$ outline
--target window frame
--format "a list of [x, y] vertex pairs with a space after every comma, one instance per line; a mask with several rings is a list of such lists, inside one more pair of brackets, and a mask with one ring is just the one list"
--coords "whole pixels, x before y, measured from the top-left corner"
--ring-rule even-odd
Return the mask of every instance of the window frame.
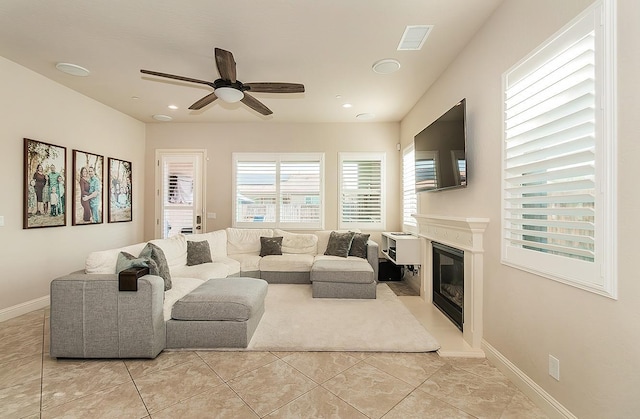
[[[338, 226], [339, 230], [358, 229], [369, 231], [384, 231], [386, 226], [386, 153], [382, 152], [340, 152], [338, 158]], [[343, 165], [345, 161], [359, 161], [363, 162], [370, 161], [380, 161], [380, 222], [373, 222], [369, 223], [359, 222], [348, 222], [343, 219], [343, 208], [344, 204], [343, 181], [344, 178]]]
[[[324, 173], [325, 168], [324, 157], [324, 153], [254, 153], [234, 152], [232, 155], [232, 226], [239, 228], [275, 228], [301, 230], [320, 230], [324, 229], [325, 217], [325, 196]], [[283, 197], [281, 189], [281, 164], [292, 162], [317, 162], [319, 165], [319, 196], [320, 202], [318, 207], [320, 212], [318, 223], [288, 222], [281, 221], [281, 211], [280, 207], [283, 201]], [[238, 209], [237, 202], [237, 194], [238, 162], [254, 162], [258, 163], [271, 162], [275, 163], [275, 221], [271, 222], [259, 221], [237, 221], [237, 214]]]
[[[503, 74], [503, 96], [502, 195], [501, 259], [503, 264], [613, 299], [617, 299], [617, 233], [616, 210], [617, 201], [616, 190], [617, 178], [615, 169], [617, 151], [616, 138], [616, 114], [615, 2], [611, 0], [597, 1], [510, 69]], [[564, 38], [580, 25], [589, 25], [595, 32], [595, 127], [594, 132], [595, 144], [594, 148], [595, 159], [594, 182], [595, 188], [594, 245], [594, 261], [584, 261], [528, 249], [524, 246], [518, 248], [509, 245], [508, 221], [506, 149], [506, 107], [507, 77], [515, 72], [528, 74], [534, 71], [526, 69], [528, 60], [539, 61], [559, 46], [555, 43], [567, 42]], [[542, 63], [551, 62], [548, 56]]]

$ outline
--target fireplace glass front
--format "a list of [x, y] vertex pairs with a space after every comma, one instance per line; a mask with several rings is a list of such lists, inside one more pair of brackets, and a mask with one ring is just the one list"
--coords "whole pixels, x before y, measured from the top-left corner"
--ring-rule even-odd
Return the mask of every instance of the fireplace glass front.
[[439, 309], [461, 330], [463, 329], [464, 275], [464, 253], [462, 250], [453, 248], [439, 243], [432, 242], [433, 253], [432, 257], [433, 263], [433, 303]]

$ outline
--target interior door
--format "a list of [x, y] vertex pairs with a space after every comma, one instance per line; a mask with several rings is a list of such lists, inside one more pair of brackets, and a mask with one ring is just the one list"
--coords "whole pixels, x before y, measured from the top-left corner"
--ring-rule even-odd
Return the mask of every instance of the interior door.
[[205, 177], [203, 171], [205, 156], [205, 150], [157, 150], [156, 202], [156, 237], [165, 238], [181, 233], [188, 234], [195, 234], [202, 233], [205, 229], [203, 216], [204, 188]]

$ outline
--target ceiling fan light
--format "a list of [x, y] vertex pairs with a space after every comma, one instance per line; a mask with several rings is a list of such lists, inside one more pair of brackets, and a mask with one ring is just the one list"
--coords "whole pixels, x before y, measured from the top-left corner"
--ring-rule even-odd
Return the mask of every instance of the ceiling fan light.
[[228, 103], [236, 103], [244, 98], [244, 93], [237, 89], [229, 87], [220, 87], [215, 89], [214, 94], [220, 99]]

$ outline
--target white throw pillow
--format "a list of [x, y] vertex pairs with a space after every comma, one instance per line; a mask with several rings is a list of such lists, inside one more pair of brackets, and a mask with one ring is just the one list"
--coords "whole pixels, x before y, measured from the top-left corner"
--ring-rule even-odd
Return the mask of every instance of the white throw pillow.
[[125, 252], [137, 257], [145, 246], [145, 242], [116, 249], [111, 249], [103, 251], [98, 251], [90, 253], [85, 260], [85, 272], [89, 274], [112, 274], [116, 272], [117, 259], [120, 252]]
[[273, 237], [273, 230], [269, 229], [251, 229], [227, 228], [227, 255], [246, 254], [252, 254], [259, 255], [261, 247], [260, 237]]
[[167, 261], [170, 271], [187, 265], [187, 241], [184, 234], [178, 234], [169, 238], [152, 240], [150, 242], [161, 248]]
[[283, 230], [275, 229], [274, 232], [274, 237], [283, 237], [282, 246], [282, 254], [304, 254], [315, 255], [317, 252], [318, 237], [314, 234], [291, 233]]

